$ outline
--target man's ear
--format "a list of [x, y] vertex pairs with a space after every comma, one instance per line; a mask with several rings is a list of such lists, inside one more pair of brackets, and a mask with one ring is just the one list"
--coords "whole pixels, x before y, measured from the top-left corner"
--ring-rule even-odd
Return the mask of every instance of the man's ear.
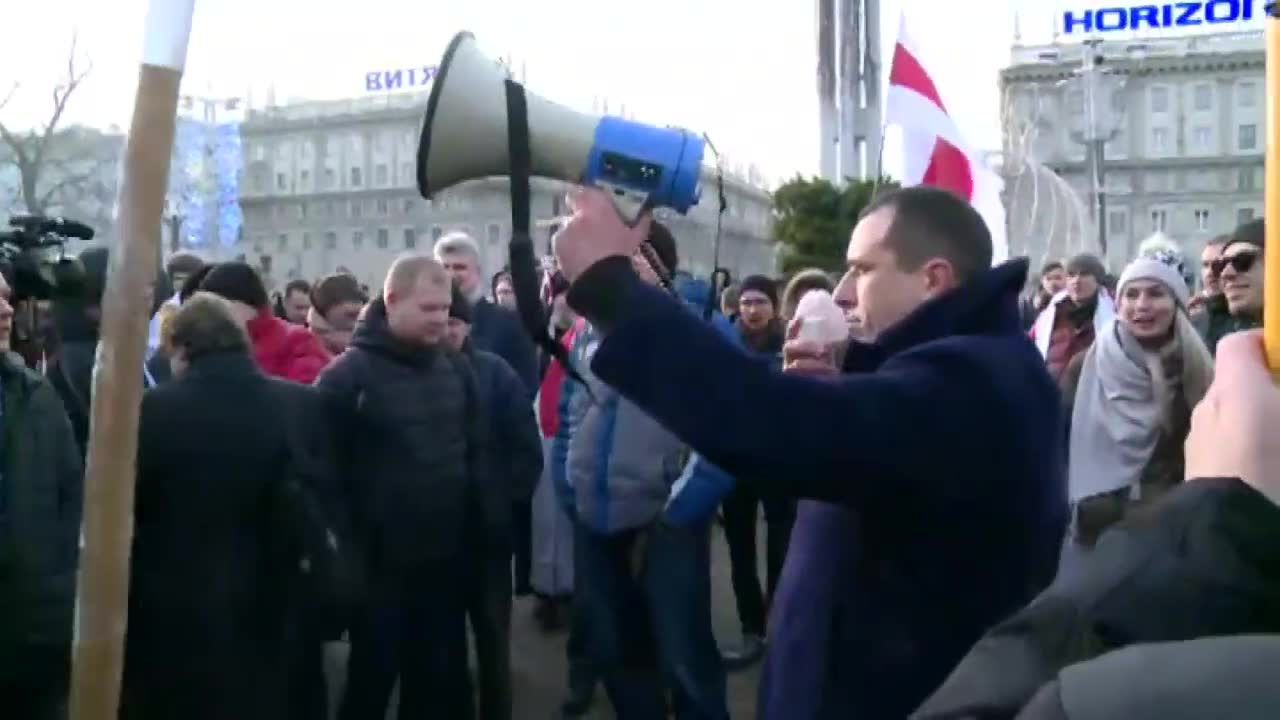
[[923, 274], [926, 292], [932, 295], [942, 294], [956, 286], [956, 280], [954, 268], [950, 262], [942, 258], [934, 258], [927, 261], [923, 268]]

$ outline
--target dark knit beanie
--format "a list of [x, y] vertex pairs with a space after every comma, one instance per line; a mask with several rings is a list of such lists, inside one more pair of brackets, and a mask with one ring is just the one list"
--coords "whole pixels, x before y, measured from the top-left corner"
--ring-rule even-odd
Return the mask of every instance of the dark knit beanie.
[[740, 296], [750, 291], [758, 292], [767, 296], [775, 308], [778, 306], [778, 297], [777, 284], [769, 277], [762, 275], [753, 275], [743, 278], [740, 289]]
[[209, 292], [229, 300], [242, 303], [258, 309], [269, 307], [270, 301], [262, 279], [253, 267], [244, 262], [234, 261], [216, 264], [207, 274], [201, 284], [200, 290]]
[[1223, 250], [1235, 244], [1246, 243], [1254, 245], [1261, 248], [1265, 248], [1265, 227], [1263, 218], [1258, 218], [1239, 225], [1231, 235]]
[[1073, 275], [1088, 275], [1100, 282], [1107, 276], [1106, 268], [1098, 257], [1089, 253], [1081, 253], [1071, 258], [1066, 265], [1067, 273]]
[[472, 324], [472, 309], [471, 304], [455, 282], [452, 286], [452, 294], [449, 315], [450, 319], [456, 319], [468, 324]]
[[[655, 272], [666, 284], [670, 284], [678, 267], [678, 254], [676, 242], [669, 229], [655, 219], [651, 223], [648, 235], [641, 249]], [[661, 267], [659, 267], [652, 261], [656, 258]]]

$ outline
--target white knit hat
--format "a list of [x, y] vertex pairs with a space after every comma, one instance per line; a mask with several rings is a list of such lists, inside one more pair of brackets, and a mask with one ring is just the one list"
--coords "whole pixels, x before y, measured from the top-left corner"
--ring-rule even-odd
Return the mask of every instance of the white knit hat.
[[1161, 283], [1166, 286], [1173, 295], [1180, 307], [1186, 309], [1190, 294], [1186, 283], [1178, 269], [1171, 265], [1158, 259], [1150, 257], [1139, 257], [1129, 264], [1121, 274], [1117, 287], [1117, 296], [1123, 296], [1125, 285], [1136, 280], [1153, 280]]

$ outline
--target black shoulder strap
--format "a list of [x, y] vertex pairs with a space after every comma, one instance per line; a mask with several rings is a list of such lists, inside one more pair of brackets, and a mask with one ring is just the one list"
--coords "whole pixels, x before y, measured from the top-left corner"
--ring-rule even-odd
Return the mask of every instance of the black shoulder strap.
[[505, 83], [507, 112], [510, 194], [512, 213], [512, 234], [509, 245], [509, 263], [518, 311], [525, 328], [537, 345], [562, 364], [570, 376], [581, 381], [581, 377], [568, 361], [567, 350], [549, 335], [545, 310], [541, 302], [535, 251], [530, 230], [530, 197], [531, 157], [525, 88], [509, 78]]

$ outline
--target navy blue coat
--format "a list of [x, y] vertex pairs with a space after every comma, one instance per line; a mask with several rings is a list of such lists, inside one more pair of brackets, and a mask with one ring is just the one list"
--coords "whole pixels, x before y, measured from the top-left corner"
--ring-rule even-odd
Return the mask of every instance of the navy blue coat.
[[1052, 579], [1067, 515], [1057, 391], [1036, 349], [1020, 329], [1017, 301], [1028, 267], [1024, 259], [985, 272], [963, 287], [925, 304], [870, 345], [851, 347], [845, 373], [835, 378], [791, 377], [750, 358], [671, 299], [640, 281], [625, 258], [609, 258], [588, 269], [570, 291], [569, 303], [607, 333], [592, 363], [593, 372], [735, 477], [799, 497], [826, 501], [844, 508], [812, 507], [798, 519], [772, 612], [769, 656], [761, 689], [761, 718], [903, 718], [936, 687], [986, 629], [1024, 605]]
[[536, 346], [524, 328], [517, 313], [482, 298], [473, 307], [471, 341], [477, 349], [492, 353], [502, 358], [519, 377], [530, 400], [534, 397], [539, 386], [539, 361]]

